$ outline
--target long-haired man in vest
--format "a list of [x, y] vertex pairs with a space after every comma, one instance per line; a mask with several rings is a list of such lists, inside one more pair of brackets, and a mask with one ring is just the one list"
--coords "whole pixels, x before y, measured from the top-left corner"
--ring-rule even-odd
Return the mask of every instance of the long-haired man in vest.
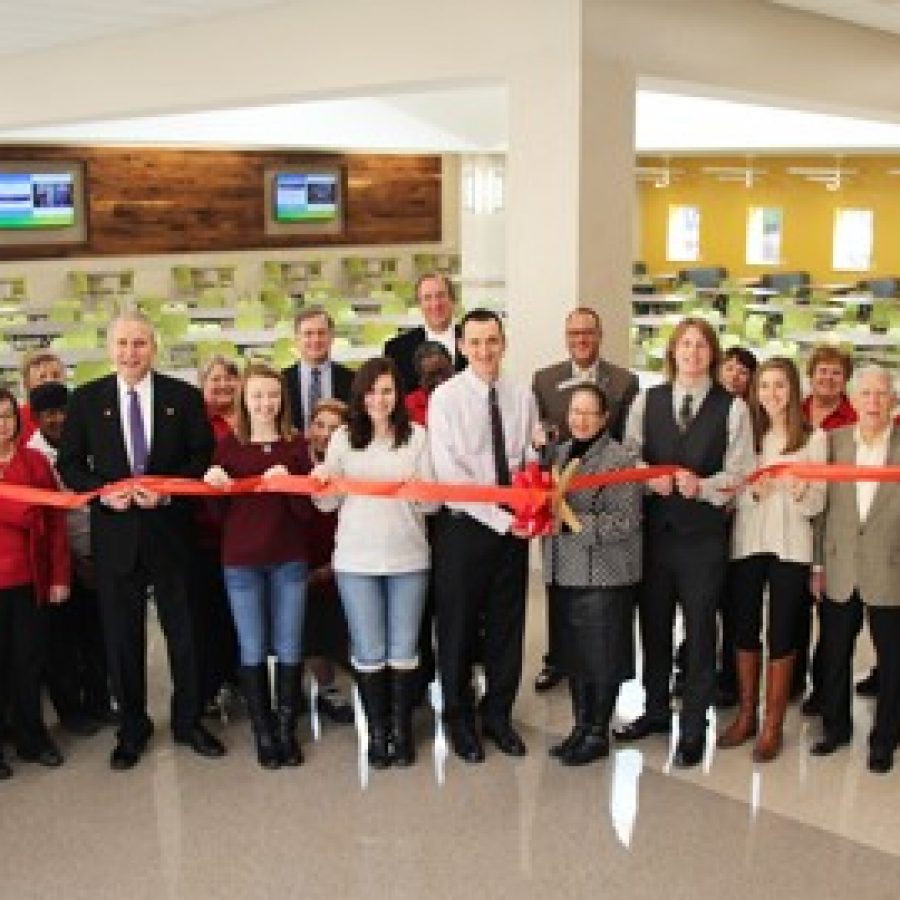
[[674, 762], [679, 768], [698, 765], [705, 750], [706, 713], [715, 696], [716, 608], [726, 572], [728, 545], [725, 506], [754, 463], [751, 422], [746, 403], [715, 383], [721, 352], [715, 330], [701, 318], [684, 318], [673, 331], [666, 352], [667, 381], [644, 392], [633, 403], [626, 426], [625, 443], [648, 465], [673, 464], [682, 467], [676, 475], [659, 477], [648, 482], [645, 504], [645, 572], [639, 595], [639, 620], [644, 659], [643, 680], [646, 695], [644, 715], [615, 733], [618, 740], [637, 740], [655, 733], [666, 733], [671, 729], [670, 690], [675, 602], [681, 605], [684, 621], [688, 673], [683, 693], [679, 737]]

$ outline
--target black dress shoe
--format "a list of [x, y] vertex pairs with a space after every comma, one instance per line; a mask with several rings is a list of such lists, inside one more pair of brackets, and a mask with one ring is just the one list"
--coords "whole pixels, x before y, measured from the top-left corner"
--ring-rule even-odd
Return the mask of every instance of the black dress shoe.
[[563, 672], [557, 667], [551, 664], [546, 664], [539, 673], [536, 678], [534, 687], [536, 692], [541, 693], [549, 691], [561, 683], [565, 676]]
[[870, 772], [877, 774], [885, 774], [891, 771], [893, 764], [893, 752], [877, 749], [870, 749], [868, 757], [867, 767]]
[[869, 698], [876, 698], [879, 690], [879, 673], [877, 667], [871, 670], [869, 675], [856, 684], [855, 691], [858, 696]]
[[850, 737], [846, 737], [840, 738], [828, 735], [825, 735], [821, 740], [813, 744], [810, 749], [810, 753], [815, 756], [827, 756], [832, 754], [842, 747], [850, 744]]
[[705, 748], [705, 742], [703, 737], [683, 737], [679, 740], [673, 760], [674, 765], [679, 768], [691, 768], [696, 766], [702, 761]]
[[119, 739], [111, 754], [110, 761], [110, 767], [115, 771], [125, 771], [134, 767], [138, 762], [142, 753], [143, 747], [131, 741], [127, 740]]
[[319, 712], [331, 721], [337, 724], [352, 724], [354, 720], [354, 713], [352, 705], [347, 701], [336, 687], [329, 686], [320, 690], [317, 699], [317, 708]]
[[13, 771], [8, 764], [7, 764], [1, 750], [0, 752], [0, 780], [5, 780], [11, 778], [13, 774]]
[[484, 759], [484, 751], [480, 740], [471, 723], [464, 720], [455, 720], [447, 724], [451, 746], [455, 754], [460, 758], [469, 763], [481, 763]]
[[801, 705], [801, 713], [805, 716], [811, 717], [821, 715], [822, 712], [821, 701], [818, 695], [813, 691]]
[[488, 718], [482, 720], [482, 728], [483, 736], [493, 741], [500, 751], [506, 755], [520, 757], [526, 755], [527, 749], [523, 740], [507, 719]]
[[188, 733], [175, 733], [174, 738], [175, 743], [189, 746], [196, 754], [208, 758], [219, 758], [225, 755], [225, 748], [222, 743], [201, 725], [197, 724]]
[[610, 747], [608, 732], [599, 726], [592, 726], [585, 728], [580, 740], [574, 743], [564, 752], [560, 754], [559, 759], [562, 764], [568, 766], [579, 766], [588, 764], [596, 760], [609, 757]]
[[671, 730], [671, 719], [654, 719], [645, 714], [640, 716], [632, 722], [613, 732], [616, 739], [624, 742], [640, 740], [654, 734], [668, 734]]
[[35, 762], [43, 766], [53, 768], [61, 766], [64, 760], [62, 755], [54, 743], [48, 737], [46, 739], [32, 746], [26, 747], [17, 747], [17, 754], [22, 761]]

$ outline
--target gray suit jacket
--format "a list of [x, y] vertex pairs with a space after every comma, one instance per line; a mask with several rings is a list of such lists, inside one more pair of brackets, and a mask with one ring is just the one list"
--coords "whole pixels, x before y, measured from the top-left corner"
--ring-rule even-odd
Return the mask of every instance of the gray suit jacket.
[[[877, 606], [900, 606], [900, 484], [883, 483], [878, 485], [869, 513], [864, 522], [859, 519], [856, 483], [829, 483], [825, 510], [818, 524], [815, 561], [825, 567], [825, 593], [831, 601], [844, 602], [849, 600], [856, 589], [865, 604]], [[829, 462], [854, 464], [856, 459], [855, 425], [829, 432]], [[887, 458], [887, 465], [900, 465], [900, 428], [895, 426], [891, 435]]]
[[[568, 495], [568, 503], [584, 528], [580, 534], [565, 532], [543, 539], [544, 577], [546, 582], [566, 587], [618, 587], [635, 584], [641, 579], [642, 533], [641, 529], [643, 486], [638, 482], [575, 492]], [[584, 455], [577, 474], [594, 474], [635, 466], [635, 459], [620, 445], [604, 434]], [[558, 448], [557, 460], [561, 463], [568, 458], [570, 446], [568, 442]]]
[[[560, 440], [568, 440], [567, 409], [573, 385], [561, 387], [573, 378], [573, 367], [570, 360], [537, 371], [532, 382], [541, 420], [550, 420], [560, 428]], [[597, 384], [605, 393], [609, 403], [610, 415], [607, 430], [614, 439], [621, 441], [629, 407], [638, 392], [638, 381], [636, 375], [628, 370], [601, 359], [597, 365]]]

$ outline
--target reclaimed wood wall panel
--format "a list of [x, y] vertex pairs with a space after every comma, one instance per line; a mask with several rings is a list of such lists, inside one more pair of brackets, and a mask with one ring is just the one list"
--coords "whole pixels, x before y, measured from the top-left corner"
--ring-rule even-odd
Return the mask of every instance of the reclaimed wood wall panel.
[[[84, 162], [88, 213], [88, 241], [80, 245], [0, 247], [1, 260], [69, 257], [129, 255], [345, 245], [383, 245], [441, 241], [441, 156], [344, 154], [273, 151], [231, 151], [137, 148], [13, 146], [0, 146], [0, 160], [79, 160]], [[275, 236], [265, 234], [264, 171], [275, 166], [317, 165], [342, 165], [346, 172], [344, 233], [330, 236]]]

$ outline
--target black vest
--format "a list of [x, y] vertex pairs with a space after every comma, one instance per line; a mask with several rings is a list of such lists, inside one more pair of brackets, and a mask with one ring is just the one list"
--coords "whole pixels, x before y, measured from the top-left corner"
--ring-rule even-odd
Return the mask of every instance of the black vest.
[[[671, 382], [650, 388], [647, 393], [644, 422], [643, 460], [650, 465], [665, 464], [681, 465], [704, 479], [722, 470], [728, 438], [728, 416], [733, 397], [717, 384], [713, 384], [686, 430], [682, 433], [675, 421], [673, 409], [673, 391]], [[650, 493], [646, 500], [646, 519], [649, 530], [672, 532], [680, 534], [725, 533], [726, 519], [724, 507], [717, 507], [700, 500], [689, 500], [674, 492], [669, 498]]]

